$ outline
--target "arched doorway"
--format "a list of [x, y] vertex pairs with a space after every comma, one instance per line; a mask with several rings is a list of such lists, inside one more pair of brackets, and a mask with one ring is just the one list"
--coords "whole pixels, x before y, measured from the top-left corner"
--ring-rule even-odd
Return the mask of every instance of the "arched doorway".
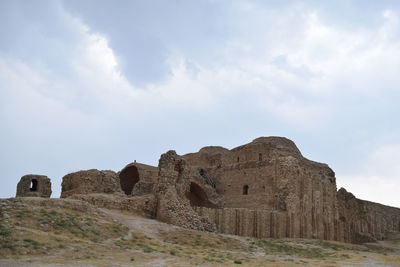
[[139, 175], [139, 173], [137, 167], [133, 165], [125, 167], [119, 174], [121, 188], [123, 192], [127, 195], [131, 195], [132, 192], [135, 184], [140, 180]]
[[215, 206], [214, 204], [209, 201], [207, 196], [203, 189], [197, 184], [192, 182], [190, 185], [190, 189], [187, 195], [188, 198], [191, 206], [207, 207], [211, 208]]

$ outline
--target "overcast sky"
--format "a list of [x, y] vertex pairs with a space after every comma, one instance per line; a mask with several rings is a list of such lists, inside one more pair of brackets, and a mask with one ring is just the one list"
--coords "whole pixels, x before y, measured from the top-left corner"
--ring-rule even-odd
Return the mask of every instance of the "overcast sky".
[[294, 141], [306, 158], [328, 164], [336, 173], [338, 188], [344, 187], [360, 198], [400, 207], [400, 1], [350, 1], [291, 1], [179, 0], [103, 1], [94, 0], [60, 1], [32, 1], [0, 0], [0, 197], [14, 197], [16, 185], [22, 175], [30, 173], [48, 175], [53, 181], [53, 197], [59, 197], [62, 177], [69, 172], [93, 168], [118, 170], [133, 160], [157, 166], [160, 154], [172, 148], [180, 154], [197, 151], [203, 146], [218, 145], [231, 148], [247, 143], [260, 136], [284, 136]]

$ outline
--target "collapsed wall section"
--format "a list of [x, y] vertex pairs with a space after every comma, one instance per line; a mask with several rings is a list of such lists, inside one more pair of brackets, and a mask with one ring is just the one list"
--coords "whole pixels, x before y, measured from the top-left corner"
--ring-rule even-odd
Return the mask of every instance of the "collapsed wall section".
[[62, 187], [61, 198], [65, 198], [77, 194], [105, 193], [121, 193], [118, 175], [113, 171], [107, 170], [103, 171], [92, 169], [72, 173], [65, 175], [62, 180]]
[[195, 212], [190, 204], [188, 197], [191, 191], [190, 171], [184, 159], [177, 155], [175, 151], [169, 151], [161, 156], [159, 163], [159, 171], [158, 180], [154, 188], [155, 195], [157, 200], [156, 217], [158, 220], [187, 228], [199, 230], [214, 231], [215, 229], [215, 224], [210, 221], [208, 217], [201, 216]]
[[158, 174], [158, 168], [153, 166], [148, 165], [134, 162], [129, 164], [122, 169], [119, 174], [119, 178], [121, 190], [127, 195], [139, 196], [152, 193], [154, 184], [157, 180]]

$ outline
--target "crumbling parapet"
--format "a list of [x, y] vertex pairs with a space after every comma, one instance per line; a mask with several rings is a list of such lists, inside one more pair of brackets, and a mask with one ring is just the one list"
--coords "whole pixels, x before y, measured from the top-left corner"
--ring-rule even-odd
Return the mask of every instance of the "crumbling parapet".
[[51, 183], [50, 179], [46, 176], [42, 175], [37, 175], [29, 174], [22, 177], [21, 177], [20, 181], [17, 186], [16, 198], [17, 197], [39, 197], [48, 198], [50, 197], [52, 192], [51, 187]]

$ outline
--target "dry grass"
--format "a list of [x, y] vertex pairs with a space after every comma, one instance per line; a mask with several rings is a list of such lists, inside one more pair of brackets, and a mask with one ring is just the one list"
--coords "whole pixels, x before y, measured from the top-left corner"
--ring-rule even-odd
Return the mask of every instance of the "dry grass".
[[[362, 246], [317, 240], [299, 239], [284, 239], [280, 240], [248, 238], [188, 230], [151, 221], [151, 224], [145, 224], [149, 220], [130, 214], [119, 213], [117, 217], [100, 212], [92, 213], [83, 213], [69, 208], [44, 208], [25, 205], [3, 207], [0, 214], [0, 265], [12, 263], [69, 264], [91, 264], [97, 266], [108, 266], [113, 263], [123, 266], [139, 265], [150, 266], [158, 265], [177, 266], [310, 266], [339, 266], [343, 265], [362, 266], [366, 263], [371, 262], [381, 263], [390, 266], [400, 266], [400, 255], [391, 253], [381, 252]], [[157, 226], [157, 230], [153, 229], [142, 229], [143, 225]], [[133, 226], [121, 220], [121, 216], [131, 222]], [[153, 232], [151, 237], [145, 233]]]

